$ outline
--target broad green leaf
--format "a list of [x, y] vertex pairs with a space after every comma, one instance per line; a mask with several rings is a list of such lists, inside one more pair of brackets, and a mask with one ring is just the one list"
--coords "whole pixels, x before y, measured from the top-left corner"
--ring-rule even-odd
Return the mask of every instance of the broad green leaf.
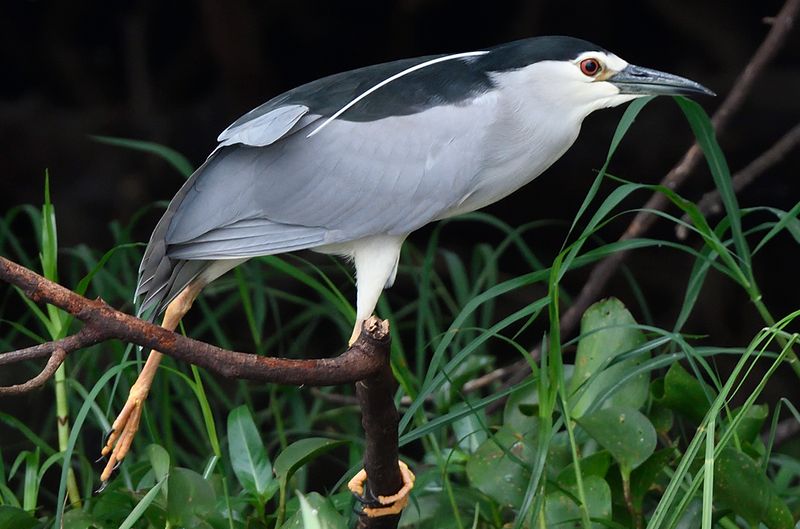
[[[97, 523], [91, 514], [81, 509], [74, 509], [65, 513], [63, 519], [63, 525], [64, 529], [92, 529], [98, 527]], [[15, 525], [7, 526], [3, 525], [2, 520], [0, 520], [0, 527], [2, 528], [9, 527], [10, 529], [18, 526]]]
[[347, 529], [347, 523], [344, 517], [339, 513], [328, 499], [315, 492], [303, 495], [298, 492], [298, 497], [300, 504], [300, 510], [285, 523], [281, 527], [281, 529]]
[[[590, 476], [596, 476], [604, 478], [611, 464], [611, 457], [608, 451], [603, 450], [584, 458], [580, 459], [580, 464], [581, 476], [585, 479]], [[556, 480], [560, 485], [567, 487], [572, 486], [576, 484], [575, 466], [573, 462], [561, 469]]]
[[651, 407], [648, 416], [651, 422], [658, 433], [668, 433], [674, 424], [674, 415], [671, 409], [654, 402]]
[[[414, 500], [403, 510], [400, 521], [399, 527], [408, 529], [413, 528], [433, 528], [450, 529], [450, 527], [457, 527], [455, 519], [452, 514], [446, 495], [440, 493], [438, 494], [428, 494], [424, 495], [418, 494], [414, 496]], [[442, 516], [443, 512], [450, 516]]]
[[[577, 498], [577, 487], [566, 487], [566, 491], [557, 490], [548, 494], [545, 499], [545, 526], [550, 529], [579, 527], [581, 518], [580, 509], [573, 498]], [[592, 475], [583, 480], [583, 487], [586, 500], [586, 505], [590, 518], [595, 519], [610, 520], [612, 512], [612, 500], [610, 487], [602, 477]], [[601, 523], [591, 523], [592, 528], [601, 528], [605, 526]]]
[[[475, 410], [454, 421], [451, 425], [460, 449], [467, 453], [474, 453], [482, 443], [486, 441], [487, 437], [486, 417], [482, 410]], [[463, 403], [459, 403], [451, 408], [451, 411], [458, 412], [462, 410], [466, 411], [467, 405]]]
[[660, 405], [673, 410], [699, 423], [706, 414], [712, 402], [716, 396], [716, 392], [708, 385], [699, 381], [685, 370], [678, 362], [671, 365], [664, 379], [655, 380], [651, 386], [651, 390], [654, 401]]
[[107, 490], [100, 494], [94, 507], [92, 513], [99, 527], [119, 527], [126, 516], [134, 507], [134, 500], [129, 494], [118, 489]]
[[749, 522], [751, 526], [757, 526], [761, 521], [770, 529], [791, 529], [795, 527], [791, 512], [776, 492], [764, 473], [750, 457], [727, 446], [722, 451], [716, 461], [714, 479], [715, 497], [734, 512]]
[[[753, 443], [758, 435], [769, 413], [769, 406], [765, 404], [750, 406], [736, 428], [736, 434], [741, 442], [749, 443]], [[741, 408], [738, 408], [731, 413], [735, 417], [741, 413]]]
[[30, 529], [38, 525], [39, 523], [31, 514], [20, 508], [4, 505], [0, 506], [0, 528], [17, 529]]
[[164, 482], [161, 488], [165, 496], [169, 495], [166, 480], [165, 479], [169, 473], [170, 463], [170, 458], [169, 454], [162, 446], [155, 444], [147, 445], [146, 452], [147, 456], [152, 466], [156, 482]]
[[287, 483], [293, 474], [307, 462], [345, 443], [344, 441], [333, 440], [324, 438], [315, 437], [300, 440], [293, 443], [280, 453], [274, 462], [274, 472], [284, 486]]
[[537, 434], [537, 429], [530, 430], [524, 435], [507, 426], [503, 427], [481, 445], [472, 455], [466, 465], [467, 476], [471, 485], [504, 506], [517, 506], [521, 503], [531, 475], [530, 463], [534, 457]]
[[268, 501], [276, 489], [270, 486], [274, 481], [272, 471], [272, 466], [248, 406], [241, 406], [232, 410], [228, 416], [227, 424], [229, 452], [233, 470], [238, 480], [244, 489], [258, 497], [263, 502]]
[[680, 453], [673, 448], [669, 447], [655, 452], [642, 464], [631, 473], [630, 480], [630, 484], [632, 503], [637, 510], [641, 510], [644, 498], [646, 494], [669, 462]]
[[183, 468], [173, 468], [168, 479], [169, 494], [167, 501], [167, 515], [171, 526], [194, 527], [209, 513], [215, 509], [216, 496], [210, 482], [204, 479], [199, 473]]
[[139, 520], [150, 505], [156, 498], [162, 488], [165, 485], [167, 478], [163, 476], [142, 498], [128, 515], [118, 529], [131, 529]]
[[600, 409], [577, 420], [579, 425], [602, 446], [611, 453], [612, 457], [619, 463], [623, 476], [629, 476], [631, 470], [635, 469], [651, 456], [655, 449], [656, 443], [656, 432], [649, 420], [637, 410], [630, 408], [615, 407]]
[[526, 432], [531, 429], [536, 427], [538, 413], [537, 408], [539, 403], [538, 392], [538, 387], [534, 384], [530, 384], [516, 390], [510, 394], [504, 408], [503, 419], [503, 424], [519, 432]]
[[649, 352], [645, 351], [623, 360], [616, 360], [619, 356], [635, 349], [646, 341], [643, 332], [636, 327], [636, 322], [631, 314], [617, 298], [610, 298], [596, 303], [587, 309], [581, 320], [581, 337], [577, 349], [574, 373], [568, 385], [572, 416], [578, 418], [598, 404], [607, 407], [619, 406], [637, 409], [645, 404], [648, 394], [649, 378], [647, 373], [640, 373], [624, 383], [610, 396], [606, 398], [610, 388], [625, 378], [643, 362], [650, 357]]

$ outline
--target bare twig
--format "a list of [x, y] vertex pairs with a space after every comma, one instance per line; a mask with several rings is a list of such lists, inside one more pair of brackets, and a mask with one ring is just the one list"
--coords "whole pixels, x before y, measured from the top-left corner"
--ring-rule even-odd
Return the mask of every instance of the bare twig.
[[[738, 193], [782, 160], [800, 144], [800, 123], [798, 123], [785, 134], [771, 147], [755, 159], [744, 168], [732, 176], [732, 183], [734, 191]], [[697, 206], [704, 215], [721, 213], [721, 203], [719, 191], [715, 189], [704, 194]], [[676, 236], [680, 239], [685, 239], [688, 235], [688, 229], [683, 225], [678, 225], [676, 229]], [[688, 221], [688, 216], [684, 215], [682, 220]]]
[[63, 362], [66, 357], [66, 352], [63, 348], [57, 347], [51, 355], [42, 371], [36, 376], [24, 383], [5, 387], [0, 387], [0, 396], [15, 395], [21, 394], [37, 388], [41, 386], [54, 374], [57, 369]]
[[4, 364], [49, 356], [59, 349], [68, 354], [76, 349], [111, 339], [117, 339], [159, 351], [175, 358], [195, 364], [226, 377], [284, 384], [321, 386], [356, 382], [371, 375], [387, 362], [385, 355], [377, 354], [378, 343], [365, 331], [352, 346], [337, 358], [309, 359], [288, 359], [267, 357], [246, 353], [230, 351], [171, 332], [161, 327], [115, 310], [101, 300], [89, 300], [7, 259], [0, 257], [0, 279], [18, 286], [31, 299], [40, 303], [49, 303], [72, 314], [86, 325], [79, 333], [61, 340], [1, 355], [0, 364]]
[[44, 343], [34, 346], [8, 353], [0, 354], [0, 366], [14, 363], [46, 357], [51, 355], [58, 349], [62, 349], [67, 353], [99, 343], [107, 339], [105, 335], [90, 327], [85, 327], [77, 333], [59, 340]]

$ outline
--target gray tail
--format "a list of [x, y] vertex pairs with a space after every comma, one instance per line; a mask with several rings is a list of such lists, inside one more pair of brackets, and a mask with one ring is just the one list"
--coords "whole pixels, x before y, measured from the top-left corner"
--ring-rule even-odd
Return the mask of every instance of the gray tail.
[[184, 184], [172, 200], [153, 232], [147, 246], [140, 266], [136, 291], [134, 295], [137, 316], [151, 322], [164, 311], [171, 301], [192, 281], [211, 265], [214, 261], [176, 259], [168, 257], [166, 235], [172, 219], [192, 185], [202, 167], [202, 165]]

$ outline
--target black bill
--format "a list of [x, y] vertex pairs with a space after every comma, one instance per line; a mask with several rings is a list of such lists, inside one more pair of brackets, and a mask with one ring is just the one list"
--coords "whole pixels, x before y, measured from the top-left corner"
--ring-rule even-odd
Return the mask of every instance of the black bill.
[[652, 95], [690, 95], [699, 94], [715, 96], [714, 92], [696, 82], [682, 77], [652, 69], [631, 65], [629, 65], [606, 80], [618, 87], [621, 94]]

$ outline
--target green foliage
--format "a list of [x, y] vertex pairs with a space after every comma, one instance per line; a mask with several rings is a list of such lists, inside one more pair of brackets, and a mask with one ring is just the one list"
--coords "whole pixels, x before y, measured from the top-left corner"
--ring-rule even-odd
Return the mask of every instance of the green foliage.
[[272, 466], [267, 454], [262, 440], [258, 433], [255, 423], [249, 410], [245, 405], [232, 410], [228, 417], [228, 445], [231, 465], [239, 483], [248, 494], [253, 495], [256, 505], [263, 505], [274, 495], [278, 488], [278, 483], [273, 479]]
[[[800, 370], [795, 354], [797, 311], [777, 320], [758, 286], [754, 256], [779, 236], [800, 243], [800, 202], [788, 211], [738, 206], [728, 168], [705, 113], [695, 102], [677, 100], [703, 150], [726, 214], [714, 226], [694, 204], [669, 189], [629, 182], [606, 173], [613, 155], [649, 99], [636, 100], [626, 111], [611, 142], [607, 158], [568, 230], [567, 239], [558, 255], [538, 256], [530, 241], [554, 223], [538, 221], [515, 228], [480, 212], [436, 224], [426, 247], [407, 246], [400, 265], [397, 288], [382, 299], [378, 312], [393, 321], [392, 366], [403, 396], [399, 439], [419, 478], [400, 526], [426, 528], [674, 528], [795, 527], [800, 510], [800, 462], [772, 448], [777, 418], [800, 415], [791, 401], [756, 404], [776, 370], [787, 363]], [[328, 388], [315, 398], [308, 389], [224, 381], [166, 358], [152, 389], [132, 452], [106, 490], [93, 496], [97, 470], [89, 464], [99, 438], [134, 380], [139, 353], [113, 341], [73, 355], [63, 377], [63, 398], [73, 412], [72, 427], [59, 445], [55, 403], [42, 425], [2, 411], [0, 422], [17, 440], [0, 448], [0, 529], [54, 527], [69, 529], [200, 527], [219, 529], [281, 528], [336, 529], [353, 526], [354, 501], [341, 485], [359, 467], [363, 448], [359, 413], [340, 396], [351, 388]], [[334, 259], [300, 256], [257, 258], [211, 285], [197, 303], [189, 334], [224, 346], [286, 356], [336, 354], [350, 334], [354, 285], [347, 269]], [[44, 207], [20, 206], [0, 217], [0, 252], [89, 296], [128, 310], [143, 246], [129, 238], [135, 225], [111, 225], [115, 246], [100, 252], [84, 247], [66, 249], [57, 247], [56, 211], [46, 186]], [[603, 299], [584, 312], [578, 338], [563, 342], [559, 319], [573, 292], [565, 278], [615, 252], [658, 247], [681, 253], [692, 260], [675, 320], [659, 326], [641, 324], [619, 298]], [[742, 290], [765, 325], [750, 342], [726, 349], [684, 330], [709, 276]], [[622, 214], [629, 200], [640, 201], [650, 192], [662, 192], [689, 219], [700, 246], [651, 238], [599, 243], [604, 226]], [[0, 297], [0, 351], [74, 333], [80, 325], [52, 307], [39, 307], [12, 291]], [[445, 248], [448, 231], [467, 226], [496, 231], [496, 244], [479, 243], [459, 254]], [[184, 176], [191, 171], [189, 163], [169, 148], [146, 142], [98, 137], [98, 141], [161, 156]], [[511, 354], [526, 360], [530, 376], [510, 388], [485, 375]], [[649, 293], [638, 288], [634, 271], [628, 276], [646, 315]], [[524, 263], [529, 272], [510, 276], [504, 268], [506, 262]], [[34, 250], [20, 233], [35, 232], [39, 246]], [[528, 352], [541, 337], [541, 355], [535, 359]], [[658, 212], [666, 221], [681, 223], [678, 217]]]

